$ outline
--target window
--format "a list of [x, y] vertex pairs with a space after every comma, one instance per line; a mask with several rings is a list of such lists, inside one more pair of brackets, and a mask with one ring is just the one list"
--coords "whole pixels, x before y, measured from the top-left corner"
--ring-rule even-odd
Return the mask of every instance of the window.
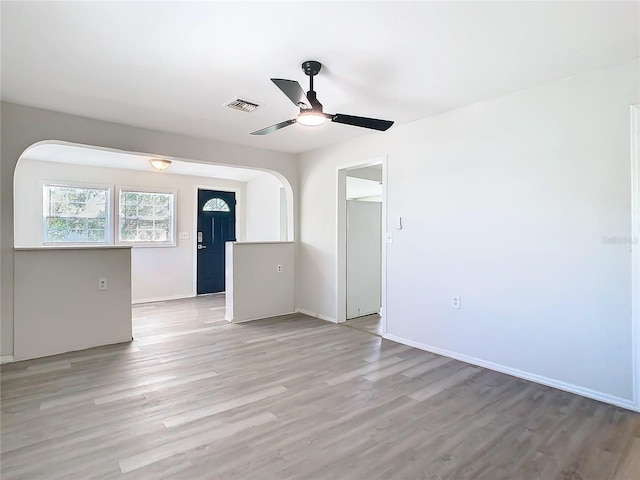
[[44, 243], [88, 243], [92, 244], [109, 243], [110, 205], [110, 189], [106, 187], [78, 187], [63, 185], [45, 184], [43, 188], [44, 230]]
[[227, 203], [223, 200], [219, 198], [212, 198], [205, 203], [203, 207], [203, 211], [224, 212], [230, 212], [230, 209]]
[[119, 196], [118, 242], [125, 243], [170, 244], [174, 244], [174, 193], [149, 192], [120, 189]]

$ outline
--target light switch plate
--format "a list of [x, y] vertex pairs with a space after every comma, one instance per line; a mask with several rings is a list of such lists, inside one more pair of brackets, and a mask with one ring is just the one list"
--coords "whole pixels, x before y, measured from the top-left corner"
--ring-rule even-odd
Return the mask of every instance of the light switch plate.
[[179, 239], [189, 239], [189, 232], [179, 232]]

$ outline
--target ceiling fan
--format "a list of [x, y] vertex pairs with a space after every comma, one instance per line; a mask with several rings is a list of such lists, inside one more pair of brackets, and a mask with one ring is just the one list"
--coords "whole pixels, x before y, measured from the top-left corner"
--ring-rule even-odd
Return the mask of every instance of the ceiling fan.
[[307, 126], [316, 126], [324, 123], [328, 118], [333, 122], [382, 131], [386, 131], [393, 125], [393, 121], [384, 120], [341, 114], [332, 114], [324, 113], [322, 104], [318, 101], [313, 85], [313, 78], [320, 72], [322, 65], [317, 61], [305, 61], [302, 65], [303, 72], [310, 77], [310, 88], [306, 94], [297, 81], [282, 79], [270, 79], [301, 111], [296, 118], [289, 120], [252, 132], [251, 135], [263, 135], [274, 132], [282, 128], [298, 123]]

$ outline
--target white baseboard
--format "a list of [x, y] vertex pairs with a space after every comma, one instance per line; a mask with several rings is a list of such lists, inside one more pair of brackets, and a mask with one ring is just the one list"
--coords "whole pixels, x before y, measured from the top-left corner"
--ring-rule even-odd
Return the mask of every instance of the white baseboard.
[[296, 308], [295, 312], [297, 313], [301, 313], [305, 315], [313, 317], [334, 323], [338, 323], [337, 319], [329, 317], [324, 315], [304, 309], [300, 308]]
[[385, 334], [383, 338], [416, 348], [458, 360], [495, 371], [561, 390], [630, 410], [640, 412], [640, 408], [634, 401], [618, 397], [549, 378], [469, 356], [424, 344], [390, 334]]
[[177, 295], [161, 297], [147, 298], [142, 299], [132, 300], [132, 305], [140, 304], [157, 302], [189, 298], [193, 298], [197, 295], [191, 294], [180, 294], [182, 295]]
[[14, 360], [14, 356], [1, 356], [0, 359], [0, 364], [12, 363]]

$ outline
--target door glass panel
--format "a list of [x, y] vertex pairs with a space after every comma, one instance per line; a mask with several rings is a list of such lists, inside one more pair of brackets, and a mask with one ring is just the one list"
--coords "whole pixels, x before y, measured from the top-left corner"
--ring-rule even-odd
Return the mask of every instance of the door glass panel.
[[221, 212], [230, 212], [229, 205], [223, 200], [219, 198], [212, 198], [205, 203], [202, 210], [204, 211]]

